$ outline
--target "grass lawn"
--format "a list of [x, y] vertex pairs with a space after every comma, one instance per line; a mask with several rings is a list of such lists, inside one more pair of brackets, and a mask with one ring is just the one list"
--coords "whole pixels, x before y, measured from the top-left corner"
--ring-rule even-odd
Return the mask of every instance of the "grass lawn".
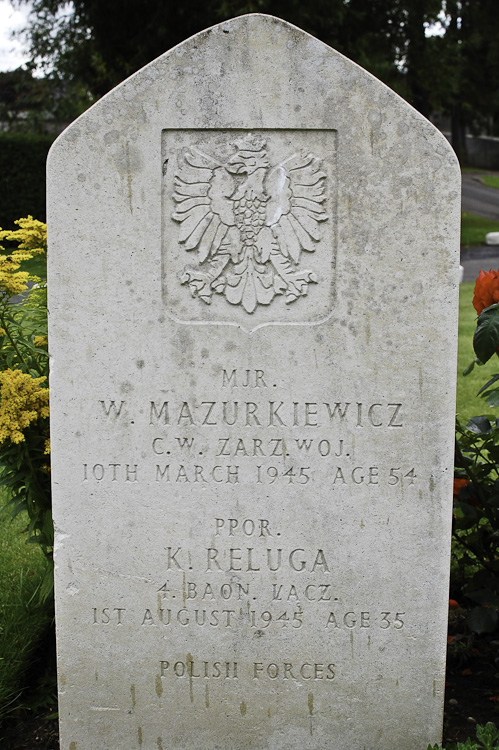
[[27, 271], [31, 274], [36, 275], [43, 279], [46, 279], [47, 273], [47, 268], [46, 257], [35, 256], [31, 260], [27, 261], [23, 264], [23, 270]]
[[[26, 535], [22, 532], [27, 525], [27, 517], [22, 513], [11, 522], [7, 513], [2, 513], [0, 517], [0, 704], [0, 723], [13, 710], [19, 707], [19, 694], [25, 686], [31, 686], [27, 670], [34, 649], [49, 627], [52, 615], [49, 607], [38, 606], [35, 600], [37, 588], [42, 578], [46, 563], [41, 549], [35, 544], [26, 545]], [[0, 488], [0, 507], [4, 506], [6, 499], [5, 489]]]
[[497, 188], [499, 189], [499, 176], [485, 175], [481, 177], [481, 181], [486, 185], [490, 187]]
[[487, 219], [464, 212], [462, 212], [461, 233], [461, 245], [480, 245], [485, 243], [485, 235], [490, 232], [499, 232], [499, 221]]
[[476, 395], [480, 389], [499, 369], [499, 359], [495, 355], [484, 365], [480, 367], [476, 366], [470, 374], [465, 377], [461, 374], [473, 360], [475, 355], [473, 350], [472, 341], [476, 325], [477, 316], [472, 304], [474, 283], [462, 283], [460, 287], [460, 301], [459, 324], [457, 387], [457, 413], [460, 421], [465, 423], [473, 416], [486, 415], [490, 418], [499, 417], [499, 410], [489, 407], [485, 401]]

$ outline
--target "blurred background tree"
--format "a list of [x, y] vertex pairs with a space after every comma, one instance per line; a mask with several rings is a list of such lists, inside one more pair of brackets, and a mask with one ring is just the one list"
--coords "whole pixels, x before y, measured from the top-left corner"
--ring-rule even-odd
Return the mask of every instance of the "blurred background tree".
[[25, 34], [31, 57], [30, 67], [66, 88], [69, 109], [80, 110], [147, 63], [193, 34], [228, 18], [251, 12], [268, 13], [282, 18], [302, 28], [351, 58], [393, 88], [426, 117], [438, 110], [451, 118], [453, 144], [462, 161], [466, 161], [465, 130], [499, 134], [499, 88], [495, 83], [499, 78], [499, 17], [496, 0], [311, 0], [307, 3], [294, 0], [145, 0], [33, 0], [32, 11]]
[[466, 164], [466, 148], [465, 133], [499, 135], [499, 88], [497, 84], [499, 77], [499, 17], [497, 0], [447, 0], [443, 4], [445, 12], [445, 33], [439, 44], [440, 56], [433, 76], [439, 80], [440, 96], [439, 107], [451, 116], [452, 144], [462, 164]]

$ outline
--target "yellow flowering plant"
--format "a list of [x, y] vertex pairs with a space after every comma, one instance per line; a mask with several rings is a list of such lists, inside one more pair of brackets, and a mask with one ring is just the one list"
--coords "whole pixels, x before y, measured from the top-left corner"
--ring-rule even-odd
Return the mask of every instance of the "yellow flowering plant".
[[[30, 272], [29, 266], [39, 258], [45, 256], [47, 244], [46, 225], [29, 216], [16, 222], [19, 228], [12, 231], [0, 229], [0, 256], [0, 483], [8, 488], [10, 500], [6, 508], [13, 517], [25, 509], [29, 515], [28, 542], [40, 544], [50, 564], [40, 590], [43, 599], [51, 593], [53, 582], [52, 568], [53, 530], [51, 511], [50, 468], [47, 312], [46, 282]], [[8, 250], [3, 246], [9, 242]]]

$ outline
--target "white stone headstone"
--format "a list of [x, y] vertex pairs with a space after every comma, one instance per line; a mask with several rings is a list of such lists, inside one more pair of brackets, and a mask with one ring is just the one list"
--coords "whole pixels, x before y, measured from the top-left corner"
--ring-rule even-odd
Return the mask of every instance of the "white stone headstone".
[[53, 477], [61, 744], [62, 750], [292, 750], [420, 750], [441, 738], [449, 566], [460, 207], [459, 166], [445, 138], [405, 102], [368, 73], [316, 39], [278, 19], [251, 14], [219, 25], [172, 49], [109, 93], [62, 134], [49, 156], [49, 264]]

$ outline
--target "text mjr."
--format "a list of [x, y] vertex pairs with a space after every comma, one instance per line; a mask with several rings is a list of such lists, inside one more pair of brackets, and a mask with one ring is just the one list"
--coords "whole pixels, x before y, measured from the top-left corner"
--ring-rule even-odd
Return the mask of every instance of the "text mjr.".
[[252, 427], [256, 426], [273, 427], [320, 427], [347, 424], [354, 427], [393, 428], [403, 427], [402, 412], [402, 404], [398, 403], [326, 402], [291, 402], [278, 400], [262, 402], [246, 401], [184, 401], [176, 403], [171, 401], [150, 402], [150, 425], [197, 426], [241, 426]]

